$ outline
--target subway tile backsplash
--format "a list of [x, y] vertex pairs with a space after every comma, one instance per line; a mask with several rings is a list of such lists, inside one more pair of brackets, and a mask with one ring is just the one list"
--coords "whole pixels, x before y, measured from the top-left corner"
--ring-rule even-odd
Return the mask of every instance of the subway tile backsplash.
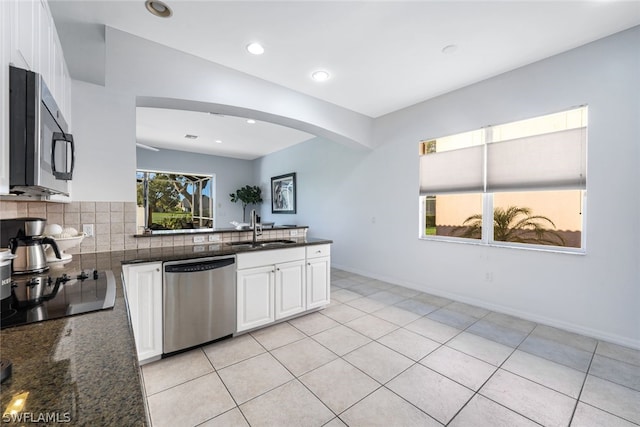
[[[80, 246], [67, 250], [69, 254], [104, 252], [116, 251], [130, 249], [193, 245], [193, 235], [169, 235], [149, 237], [133, 237], [136, 232], [136, 202], [76, 202], [68, 203], [9, 201], [0, 201], [0, 219], [6, 219], [22, 217], [37, 217], [46, 219], [48, 224], [59, 224], [65, 227], [72, 227], [82, 233], [82, 224], [94, 224], [94, 236], [84, 238]], [[215, 233], [219, 242], [251, 240], [251, 232], [228, 231]], [[290, 230], [271, 230], [265, 229], [261, 238], [265, 239], [288, 238]], [[304, 237], [307, 229], [303, 228], [297, 237]], [[197, 234], [206, 236], [204, 241], [208, 243], [208, 234]]]

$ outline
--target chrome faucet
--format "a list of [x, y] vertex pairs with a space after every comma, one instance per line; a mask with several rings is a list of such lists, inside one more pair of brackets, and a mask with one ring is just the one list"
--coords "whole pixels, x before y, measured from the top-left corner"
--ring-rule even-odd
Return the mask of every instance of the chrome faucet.
[[261, 236], [262, 234], [262, 225], [258, 223], [255, 209], [254, 208], [251, 212], [251, 222], [250, 226], [252, 230], [253, 235], [252, 242], [254, 246], [257, 244], [257, 236]]

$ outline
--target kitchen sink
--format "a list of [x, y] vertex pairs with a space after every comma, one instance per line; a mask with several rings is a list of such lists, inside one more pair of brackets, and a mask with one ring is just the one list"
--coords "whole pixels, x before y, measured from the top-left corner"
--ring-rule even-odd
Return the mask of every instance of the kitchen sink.
[[266, 241], [258, 242], [256, 243], [263, 247], [276, 246], [278, 246], [287, 245], [292, 244], [297, 242], [293, 240], [270, 240]]
[[226, 244], [234, 248], [252, 248], [253, 246], [254, 245], [250, 242], [230, 242]]
[[295, 240], [278, 239], [274, 240], [270, 240], [258, 241], [254, 244], [250, 241], [231, 242], [227, 243], [231, 247], [240, 249], [241, 248], [258, 248], [277, 247], [284, 246], [295, 243], [297, 242]]

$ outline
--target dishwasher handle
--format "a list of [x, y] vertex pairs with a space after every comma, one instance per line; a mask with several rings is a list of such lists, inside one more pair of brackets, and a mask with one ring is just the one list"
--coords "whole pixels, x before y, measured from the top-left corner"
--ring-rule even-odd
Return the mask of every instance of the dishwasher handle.
[[186, 273], [207, 271], [225, 267], [235, 264], [235, 258], [231, 258], [228, 258], [195, 262], [181, 263], [165, 265], [164, 268], [165, 273]]

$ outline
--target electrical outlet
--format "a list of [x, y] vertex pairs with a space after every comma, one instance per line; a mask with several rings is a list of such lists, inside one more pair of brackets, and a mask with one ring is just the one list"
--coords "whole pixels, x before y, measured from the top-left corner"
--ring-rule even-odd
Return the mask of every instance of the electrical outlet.
[[83, 224], [82, 227], [83, 234], [84, 232], [88, 238], [94, 236], [94, 224]]
[[220, 240], [220, 236], [217, 234], [212, 234], [208, 236], [208, 241], [211, 242], [216, 242]]
[[193, 239], [193, 243], [204, 243], [205, 241], [205, 236], [194, 236]]
[[297, 237], [298, 235], [298, 230], [290, 230], [290, 237]]

